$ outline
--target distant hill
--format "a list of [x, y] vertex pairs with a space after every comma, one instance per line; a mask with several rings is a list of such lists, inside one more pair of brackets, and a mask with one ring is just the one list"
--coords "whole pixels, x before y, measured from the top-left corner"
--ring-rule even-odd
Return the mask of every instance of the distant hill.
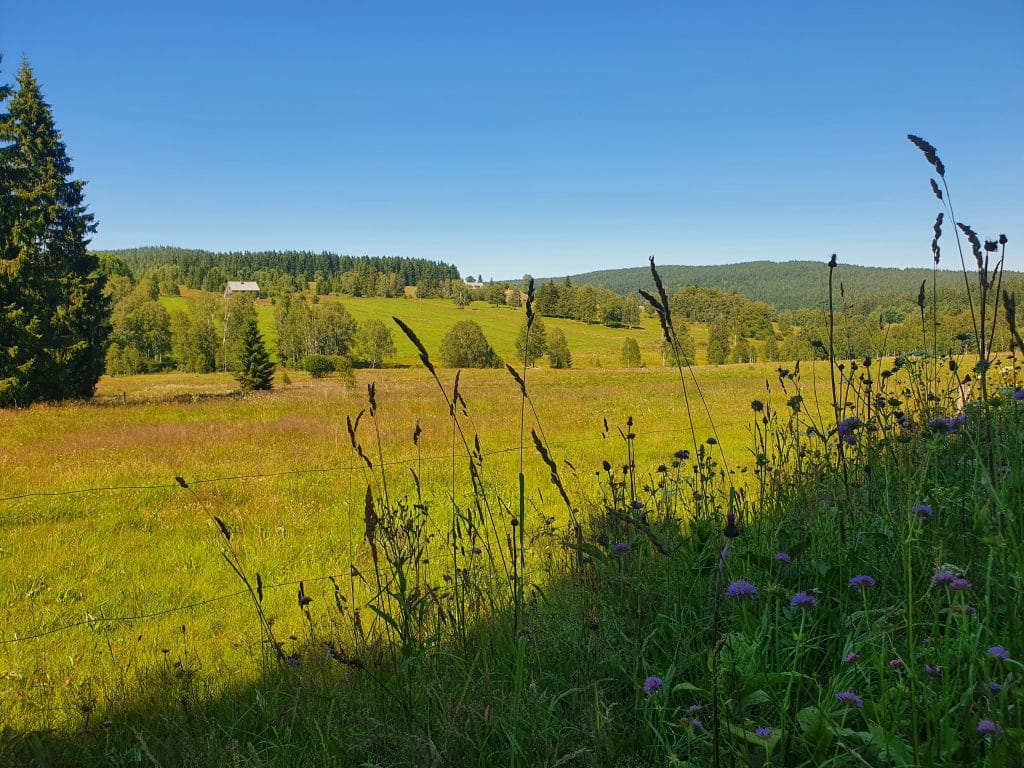
[[[827, 300], [828, 269], [825, 262], [795, 261], [783, 262], [754, 261], [727, 265], [702, 266], [658, 265], [658, 270], [669, 294], [688, 284], [727, 291], [735, 291], [749, 298], [766, 303], [781, 311], [813, 307]], [[847, 298], [855, 299], [866, 296], [899, 296], [913, 301], [924, 279], [931, 285], [932, 270], [924, 268], [898, 269], [839, 264], [834, 278], [837, 301], [841, 282]], [[649, 267], [596, 271], [568, 276], [574, 285], [592, 284], [624, 295], [635, 294], [638, 289], [652, 290], [654, 286]], [[961, 271], [940, 270], [937, 275], [938, 287], [955, 290], [964, 288], [964, 279]], [[1024, 273], [1007, 271], [1006, 278], [1018, 284]], [[538, 279], [538, 283], [563, 281], [564, 277]], [[970, 278], [974, 286], [977, 278], [972, 274]]]

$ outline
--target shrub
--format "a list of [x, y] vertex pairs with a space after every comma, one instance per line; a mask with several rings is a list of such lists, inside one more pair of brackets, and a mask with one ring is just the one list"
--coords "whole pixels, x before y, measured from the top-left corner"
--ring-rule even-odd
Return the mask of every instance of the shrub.
[[460, 368], [497, 368], [504, 364], [491, 347], [478, 324], [470, 319], [456, 323], [442, 339], [440, 353], [443, 364], [447, 367]]

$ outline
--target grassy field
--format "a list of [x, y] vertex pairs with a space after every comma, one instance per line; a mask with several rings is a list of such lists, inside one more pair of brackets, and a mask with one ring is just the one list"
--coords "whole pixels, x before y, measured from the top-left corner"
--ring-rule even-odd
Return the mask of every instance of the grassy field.
[[[269, 584], [304, 580], [323, 589], [322, 576], [347, 574], [351, 564], [367, 573], [370, 563], [364, 546], [362, 497], [369, 480], [350, 444], [345, 420], [366, 408], [366, 385], [375, 381], [381, 448], [393, 494], [413, 493], [410, 469], [417, 472], [431, 509], [431, 530], [442, 539], [451, 519], [452, 463], [451, 424], [434, 382], [422, 368], [358, 371], [355, 386], [333, 379], [313, 381], [300, 374], [268, 394], [238, 398], [230, 375], [162, 374], [102, 379], [94, 404], [37, 407], [0, 413], [0, 494], [6, 498], [0, 519], [0, 573], [5, 609], [1, 640], [11, 641], [82, 621], [74, 630], [1, 646], [7, 723], [21, 727], [75, 725], [83, 698], [128, 685], [135, 671], [163, 662], [163, 650], [190, 637], [202, 639], [204, 663], [244, 681], [258, 672], [260, 655], [251, 643], [253, 612], [243, 595], [136, 623], [95, 623], [89, 619], [155, 613], [237, 592], [239, 583], [222, 559], [214, 515], [229, 523], [243, 561]], [[635, 461], [644, 469], [643, 484], [654, 488], [654, 468], [692, 442], [678, 375], [662, 368], [642, 370], [532, 370], [527, 377], [540, 425], [574, 500], [583, 507], [599, 503], [602, 462], [626, 464], [626, 419], [633, 416]], [[479, 436], [483, 476], [508, 516], [516, 504], [519, 433], [519, 389], [506, 371], [465, 371], [459, 383], [469, 414], [461, 418], [469, 437]], [[738, 472], [749, 466], [750, 403], [776, 375], [770, 365], [743, 365], [698, 370], [730, 468]], [[566, 512], [528, 436], [524, 456], [529, 530], [539, 529], [547, 516], [564, 528]], [[291, 616], [292, 588], [268, 594], [268, 609], [291, 634], [302, 633], [301, 616]], [[457, 448], [454, 489], [459, 505], [472, 497], [464, 450]], [[378, 456], [372, 424], [364, 418], [357, 437], [376, 465]], [[707, 413], [694, 401], [698, 441], [714, 435]], [[414, 302], [354, 302], [353, 309], [388, 311], [396, 304], [418, 311]], [[114, 486], [129, 488], [46, 496]], [[423, 431], [417, 447], [412, 438], [417, 423]], [[188, 491], [176, 485], [175, 476], [186, 479]], [[442, 372], [449, 387], [455, 372]]]
[[[393, 323], [392, 317], [398, 317], [413, 327], [432, 355], [437, 356], [443, 336], [455, 323], [467, 319], [477, 322], [498, 355], [510, 361], [515, 359], [514, 343], [524, 319], [524, 309], [501, 308], [479, 300], [462, 309], [446, 299], [419, 299], [408, 297], [399, 299], [323, 296], [318, 299], [323, 302], [341, 302], [357, 321], [380, 320], [393, 329], [397, 353], [392, 363], [401, 366], [418, 366], [418, 356], [414, 347]], [[643, 316], [641, 328], [614, 328], [559, 318], [544, 318], [547, 329], [560, 328], [565, 333], [575, 368], [622, 368], [621, 355], [623, 342], [631, 337], [638, 341], [644, 366], [661, 368], [661, 332], [656, 318]], [[259, 328], [270, 346], [276, 342], [274, 307], [270, 299], [259, 299], [256, 304]], [[182, 296], [160, 298], [168, 311], [184, 311], [188, 301], [203, 298], [219, 299], [219, 295], [182, 288]], [[704, 363], [708, 328], [702, 324], [693, 324], [691, 334], [697, 347], [697, 363]]]

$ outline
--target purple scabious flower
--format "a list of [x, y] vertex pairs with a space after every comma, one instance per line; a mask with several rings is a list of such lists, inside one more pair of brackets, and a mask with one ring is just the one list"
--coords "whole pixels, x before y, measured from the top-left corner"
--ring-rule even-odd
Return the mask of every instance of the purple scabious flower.
[[805, 592], [797, 592], [790, 600], [790, 606], [793, 608], [798, 608], [806, 610], [815, 608], [817, 605], [817, 601], [815, 597]]
[[995, 722], [989, 719], [981, 719], [976, 729], [977, 733], [983, 735], [994, 735], [999, 733], [1002, 729]]
[[756, 737], [762, 739], [767, 739], [771, 736], [773, 732], [771, 728], [762, 726], [757, 728], [754, 732]]
[[933, 666], [926, 664], [924, 668], [924, 672], [930, 677], [935, 678], [941, 677], [942, 671], [940, 666]]
[[1024, 400], [1024, 389], [1018, 389], [1014, 392], [1012, 397], [1013, 401], [1017, 401]]
[[687, 712], [690, 716], [695, 715], [702, 711], [703, 707], [699, 704], [693, 704], [688, 707]]
[[703, 722], [699, 719], [691, 719], [691, 724], [694, 729], [699, 730], [704, 728]]
[[913, 507], [911, 511], [919, 517], [926, 520], [932, 518], [934, 514], [934, 511], [930, 505], [921, 504]]
[[638, 500], [631, 501], [630, 507], [634, 510], [640, 510], [644, 508], [644, 503]]
[[898, 658], [893, 658], [888, 661], [888, 666], [892, 669], [896, 670], [902, 668], [903, 664], [902, 660]]
[[836, 425], [836, 430], [839, 434], [840, 437], [845, 437], [853, 433], [854, 430], [861, 425], [861, 421], [855, 416], [850, 416]]
[[995, 694], [999, 694], [1002, 690], [1002, 686], [999, 682], [995, 681], [990, 681], [987, 687], [990, 693]]
[[971, 583], [966, 578], [960, 577], [955, 577], [949, 584], [949, 589], [963, 592], [970, 591], [972, 587]]
[[743, 598], [752, 600], [757, 596], [758, 592], [757, 588], [747, 580], [743, 579], [739, 579], [730, 583], [725, 590], [725, 597], [729, 600]]
[[863, 708], [863, 700], [851, 690], [848, 690], [837, 693], [835, 697], [837, 701], [846, 706], [854, 708]]
[[849, 652], [842, 660], [842, 664], [850, 664], [860, 660], [860, 655], [855, 652]]
[[785, 552], [779, 552], [774, 556], [774, 560], [778, 562], [785, 563], [790, 563], [791, 559], [790, 555]]
[[949, 586], [953, 580], [957, 578], [956, 574], [946, 569], [941, 569], [934, 572], [932, 578], [932, 586]]
[[652, 675], [646, 678], [643, 684], [643, 689], [645, 693], [651, 694], [661, 690], [663, 686], [663, 682], [661, 678]]
[[849, 584], [850, 588], [862, 588], [860, 589], [875, 588], [877, 585], [875, 579], [868, 575], [856, 575], [850, 579]]
[[1000, 645], [996, 645], [988, 648], [988, 654], [996, 659], [1005, 661], [1010, 659], [1010, 653], [1006, 648]]
[[631, 552], [631, 546], [627, 543], [623, 542], [619, 542], [614, 545], [612, 549], [613, 553], [617, 555], [625, 554]]
[[690, 452], [686, 449], [682, 449], [674, 452], [674, 457], [682, 461], [688, 460], [690, 457]]

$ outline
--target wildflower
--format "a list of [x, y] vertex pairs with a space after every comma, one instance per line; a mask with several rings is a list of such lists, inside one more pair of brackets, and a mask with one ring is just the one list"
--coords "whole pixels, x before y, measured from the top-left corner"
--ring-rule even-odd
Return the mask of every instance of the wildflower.
[[727, 514], [727, 524], [724, 530], [724, 535], [728, 538], [732, 539], [738, 537], [740, 533], [736, 524], [737, 520], [735, 512], [731, 510]]
[[861, 659], [860, 655], [855, 652], [849, 652], [842, 660], [842, 664], [851, 664]]
[[840, 437], [845, 437], [851, 435], [853, 431], [862, 425], [861, 420], [855, 416], [851, 416], [839, 422], [837, 426], [837, 431]]
[[632, 509], [636, 510], [640, 510], [644, 508], [644, 503], [638, 500], [634, 500], [630, 505]]
[[933, 574], [932, 579], [932, 586], [949, 586], [956, 577], [954, 573], [945, 569], [940, 569]]
[[903, 664], [902, 660], [898, 658], [894, 658], [889, 660], [888, 665], [890, 668], [894, 670], [902, 668]]
[[837, 693], [836, 696], [837, 701], [848, 707], [859, 708], [863, 708], [863, 700], [851, 690], [848, 690]]
[[768, 739], [772, 734], [772, 728], [762, 726], [755, 729], [755, 736], [761, 739]]
[[990, 719], [981, 719], [976, 729], [977, 733], [983, 735], [997, 735], [1001, 730], [1000, 726]]
[[778, 562], [786, 563], [790, 563], [791, 559], [790, 555], [784, 552], [779, 552], [774, 556], [774, 560]]
[[940, 666], [933, 666], [926, 664], [924, 668], [925, 673], [930, 677], [935, 678], [941, 677], [942, 670]]
[[995, 681], [990, 681], [988, 685], [988, 689], [990, 693], [995, 694], [999, 694], [1002, 690], [1002, 686], [999, 682]]
[[758, 592], [757, 588], [747, 580], [743, 579], [739, 579], [730, 583], [725, 590], [725, 597], [728, 599], [746, 598], [752, 600], [757, 596]]
[[628, 553], [632, 550], [629, 544], [624, 542], [619, 542], [614, 545], [613, 549], [613, 553], [617, 555]]
[[658, 677], [653, 675], [646, 678], [643, 684], [643, 689], [645, 693], [650, 694], [661, 690], [663, 686], [663, 681]]
[[1024, 400], [1024, 389], [1019, 389], [1014, 392], [1012, 399], [1016, 401]]
[[815, 597], [805, 592], [799, 592], [790, 599], [790, 604], [791, 608], [810, 609], [817, 607], [817, 601]]
[[871, 588], [875, 588], [877, 585], [876, 581], [870, 576], [866, 575], [858, 575], [851, 578], [848, 585], [852, 588], [858, 587], [862, 589]]
[[704, 725], [700, 719], [693, 719], [691, 722], [692, 727], [697, 730], [703, 729]]
[[293, 667], [299, 667], [301, 664], [301, 657], [297, 654], [293, 654], [285, 659], [286, 664]]
[[966, 579], [962, 577], [955, 577], [949, 584], [949, 589], [956, 591], [968, 591], [972, 589], [971, 583]]
[[996, 659], [1005, 661], [1010, 659], [1010, 653], [1006, 648], [1000, 645], [989, 647], [988, 654]]
[[675, 452], [674, 457], [682, 461], [688, 460], [690, 457], [690, 453], [687, 449], [683, 449]]
[[699, 704], [693, 704], [688, 707], [687, 712], [690, 716], [695, 715], [702, 711], [703, 707]]
[[758, 399], [752, 400], [751, 406], [754, 412], [762, 412], [764, 408], [764, 405], [762, 401]]
[[855, 436], [851, 434], [847, 434], [849, 435], [844, 435], [840, 438], [843, 443], [851, 446], [857, 444], [857, 440]]
[[911, 511], [919, 517], [926, 520], [931, 518], [934, 514], [932, 507], [922, 504], [913, 507]]
[[719, 442], [718, 441], [715, 437], [709, 437], [705, 442], [709, 445], [715, 445]]

